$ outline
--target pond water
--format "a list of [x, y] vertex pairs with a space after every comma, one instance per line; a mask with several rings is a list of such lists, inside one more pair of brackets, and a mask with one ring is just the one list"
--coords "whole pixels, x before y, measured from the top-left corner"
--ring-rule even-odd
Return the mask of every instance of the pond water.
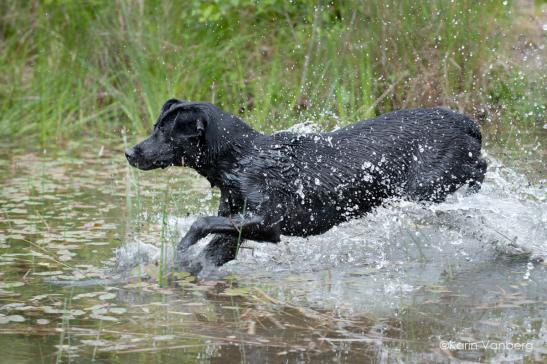
[[[530, 362], [547, 360], [547, 211], [543, 154], [516, 153], [516, 158], [504, 158], [492, 147], [485, 184], [478, 194], [467, 196], [462, 190], [436, 206], [394, 200], [365, 217], [341, 225], [320, 236], [306, 238], [283, 238], [279, 245], [245, 242], [237, 259], [218, 269], [209, 267], [199, 279], [173, 269], [171, 248], [198, 215], [214, 214], [219, 198], [205, 180], [185, 168], [143, 172], [128, 168], [123, 156], [123, 145], [73, 144], [46, 150], [4, 143], [0, 149], [0, 356], [8, 363], [88, 362], [172, 362], [319, 363], [505, 361]], [[196, 255], [204, 242], [191, 250]]]

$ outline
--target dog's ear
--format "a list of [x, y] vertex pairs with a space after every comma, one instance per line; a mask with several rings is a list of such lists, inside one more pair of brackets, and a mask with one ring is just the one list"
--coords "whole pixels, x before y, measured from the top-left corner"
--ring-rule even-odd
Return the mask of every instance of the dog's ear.
[[182, 105], [173, 107], [168, 114], [175, 114], [175, 130], [182, 135], [186, 137], [197, 137], [202, 138], [205, 136], [208, 120], [207, 114], [199, 107], [192, 105]]
[[176, 99], [173, 98], [166, 101], [162, 107], [160, 113], [160, 117], [166, 113], [172, 106], [180, 102], [180, 100]]

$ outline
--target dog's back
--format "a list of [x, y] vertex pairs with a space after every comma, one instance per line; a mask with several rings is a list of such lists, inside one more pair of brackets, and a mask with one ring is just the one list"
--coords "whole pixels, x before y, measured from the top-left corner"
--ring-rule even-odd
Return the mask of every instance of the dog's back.
[[281, 224], [283, 233], [301, 235], [302, 229], [306, 229], [306, 234], [317, 234], [327, 230], [334, 224], [365, 212], [380, 204], [383, 199], [392, 196], [402, 196], [417, 200], [442, 201], [447, 195], [467, 182], [479, 187], [487, 165], [480, 158], [481, 140], [479, 128], [473, 121], [465, 116], [446, 109], [414, 109], [394, 112], [372, 119], [360, 122], [334, 132], [315, 134], [297, 134], [284, 132], [258, 138], [252, 147], [238, 163], [238, 167], [230, 172], [239, 175], [238, 186], [246, 191], [246, 197], [255, 205], [265, 204], [280, 210], [275, 213], [291, 223]]
[[[487, 164], [480, 158], [482, 137], [478, 125], [469, 117], [445, 108], [424, 109], [399, 110], [356, 124], [340, 131], [340, 138], [347, 140], [357, 130], [358, 140], [363, 135], [367, 136], [365, 144], [374, 150], [372, 152], [389, 154], [390, 167], [386, 165], [383, 169], [389, 179], [395, 174], [403, 177], [396, 186], [401, 194], [416, 200], [442, 201], [447, 195], [466, 183], [470, 183], [476, 190], [483, 179]], [[346, 142], [347, 147], [351, 144]]]

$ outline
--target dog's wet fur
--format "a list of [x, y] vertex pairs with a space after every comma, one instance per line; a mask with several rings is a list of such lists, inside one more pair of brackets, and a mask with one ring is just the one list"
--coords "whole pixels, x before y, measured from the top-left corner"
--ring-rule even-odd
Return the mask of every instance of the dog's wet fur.
[[[164, 104], [152, 133], [147, 139], [125, 152], [131, 166], [144, 170], [174, 166], [185, 166], [193, 168], [221, 191], [218, 216], [199, 217], [177, 246], [179, 261], [184, 269], [196, 273], [201, 270], [204, 260], [219, 266], [233, 259], [243, 239], [277, 243], [282, 235], [306, 236], [324, 233], [335, 225], [366, 213], [389, 197], [399, 197], [419, 201], [441, 202], [449, 194], [467, 183], [470, 191], [478, 191], [484, 178], [486, 163], [481, 157], [481, 134], [478, 125], [468, 117], [445, 108], [414, 109], [395, 111], [330, 132], [302, 134], [280, 132], [270, 136], [259, 133], [240, 119], [209, 103], [171, 99]], [[188, 259], [187, 249], [208, 234], [216, 234], [203, 252], [201, 262]]]

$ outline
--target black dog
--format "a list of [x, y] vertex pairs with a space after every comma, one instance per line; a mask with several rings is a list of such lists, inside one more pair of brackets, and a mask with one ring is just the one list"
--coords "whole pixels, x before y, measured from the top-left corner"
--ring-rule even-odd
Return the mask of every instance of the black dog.
[[[468, 117], [444, 108], [403, 110], [390, 113], [328, 133], [304, 134], [281, 132], [268, 137], [256, 131], [238, 118], [208, 103], [198, 103], [171, 99], [164, 104], [151, 136], [125, 153], [130, 165], [143, 170], [173, 166], [187, 166], [193, 168], [221, 190], [221, 197], [218, 215], [198, 218], [176, 248], [184, 260], [184, 254], [189, 247], [208, 234], [217, 234], [205, 250], [207, 259], [219, 266], [234, 258], [242, 238], [275, 243], [280, 240], [280, 235], [308, 236], [325, 232], [338, 223], [363, 215], [392, 195], [420, 201], [443, 201], [447, 195], [467, 183], [472, 191], [477, 191], [484, 178], [486, 163], [481, 157], [481, 135], [478, 125]], [[185, 267], [195, 271], [202, 267], [189, 267]]]

